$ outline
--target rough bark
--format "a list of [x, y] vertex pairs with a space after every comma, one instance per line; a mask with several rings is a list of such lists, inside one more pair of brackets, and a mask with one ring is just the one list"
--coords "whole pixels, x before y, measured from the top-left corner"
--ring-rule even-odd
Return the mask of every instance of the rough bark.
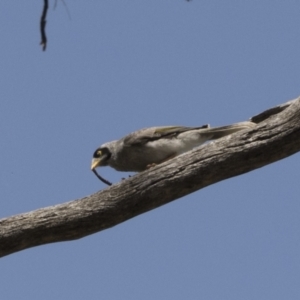
[[0, 257], [28, 248], [49, 243], [78, 239], [116, 225], [129, 219], [177, 199], [219, 181], [251, 171], [289, 156], [300, 150], [300, 97], [250, 118], [258, 125], [252, 129], [239, 132], [215, 141], [187, 153], [98, 192], [84, 198], [22, 214], [0, 220]]

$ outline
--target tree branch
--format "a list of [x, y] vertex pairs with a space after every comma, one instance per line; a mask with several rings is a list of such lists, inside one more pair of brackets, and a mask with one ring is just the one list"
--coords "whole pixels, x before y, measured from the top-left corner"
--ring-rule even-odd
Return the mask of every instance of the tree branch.
[[212, 142], [141, 173], [94, 194], [74, 201], [41, 209], [0, 220], [0, 257], [28, 248], [49, 243], [78, 239], [116, 225], [129, 219], [177, 199], [219, 181], [251, 171], [289, 156], [300, 151], [300, 97], [250, 118], [259, 125], [251, 129], [239, 132]]

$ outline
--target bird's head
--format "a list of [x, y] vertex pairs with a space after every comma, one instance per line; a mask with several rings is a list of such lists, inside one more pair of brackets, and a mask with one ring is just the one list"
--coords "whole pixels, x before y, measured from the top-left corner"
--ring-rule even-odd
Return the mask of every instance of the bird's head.
[[103, 166], [107, 166], [108, 164], [108, 162], [111, 156], [111, 154], [110, 150], [106, 147], [100, 147], [94, 152], [93, 157], [91, 164], [91, 170], [93, 170], [98, 167]]

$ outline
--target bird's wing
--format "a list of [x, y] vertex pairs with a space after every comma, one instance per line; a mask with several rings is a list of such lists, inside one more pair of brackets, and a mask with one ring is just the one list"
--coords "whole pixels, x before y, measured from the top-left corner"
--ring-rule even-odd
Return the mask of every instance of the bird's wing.
[[174, 126], [170, 126], [154, 127], [142, 129], [138, 131], [132, 133], [128, 135], [123, 139], [124, 145], [129, 146], [145, 144], [150, 141], [154, 141], [163, 138], [172, 138], [183, 132], [191, 130], [202, 129], [209, 128], [209, 125], [204, 125], [200, 127], [194, 127]]
[[230, 125], [218, 127], [210, 128], [201, 130], [201, 135], [204, 137], [209, 136], [209, 139], [217, 139], [223, 137], [241, 130], [250, 129], [255, 127], [257, 125], [254, 123], [249, 121], [245, 121], [243, 122], [235, 123]]

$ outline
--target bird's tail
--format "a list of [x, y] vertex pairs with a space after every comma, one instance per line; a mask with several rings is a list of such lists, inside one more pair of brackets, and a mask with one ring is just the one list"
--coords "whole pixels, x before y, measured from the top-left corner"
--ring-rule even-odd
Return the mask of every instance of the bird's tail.
[[256, 126], [256, 123], [254, 123], [249, 121], [245, 121], [243, 122], [235, 123], [230, 125], [218, 127], [202, 129], [198, 130], [201, 132], [201, 135], [207, 135], [209, 139], [217, 139], [236, 132], [238, 131], [252, 128]]

